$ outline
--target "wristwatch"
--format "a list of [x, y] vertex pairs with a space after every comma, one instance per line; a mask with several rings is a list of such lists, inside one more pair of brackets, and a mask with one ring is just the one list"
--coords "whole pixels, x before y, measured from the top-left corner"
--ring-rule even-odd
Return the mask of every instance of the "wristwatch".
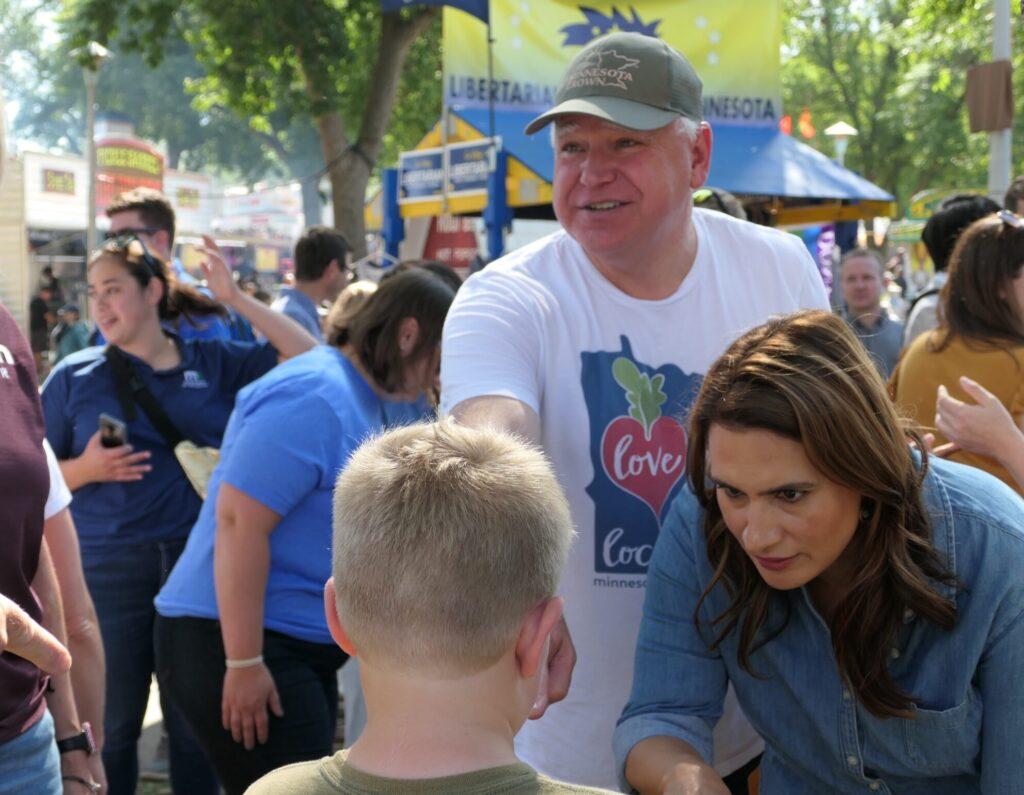
[[82, 732], [64, 739], [57, 740], [56, 744], [60, 754], [81, 750], [86, 752], [90, 757], [96, 750], [90, 723], [87, 721], [82, 723]]

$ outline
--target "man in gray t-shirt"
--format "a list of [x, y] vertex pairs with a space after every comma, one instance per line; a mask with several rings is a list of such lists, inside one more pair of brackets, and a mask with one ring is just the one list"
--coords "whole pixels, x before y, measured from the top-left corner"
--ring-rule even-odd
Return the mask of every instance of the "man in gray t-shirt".
[[839, 281], [846, 309], [843, 316], [866, 348], [883, 379], [888, 379], [898, 360], [902, 345], [903, 325], [890, 317], [881, 304], [883, 285], [883, 264], [876, 252], [861, 248], [849, 252], [842, 258]]

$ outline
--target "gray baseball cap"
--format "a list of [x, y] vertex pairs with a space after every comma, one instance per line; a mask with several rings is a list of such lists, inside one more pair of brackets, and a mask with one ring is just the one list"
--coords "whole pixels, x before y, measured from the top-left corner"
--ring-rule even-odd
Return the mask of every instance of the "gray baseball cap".
[[702, 121], [702, 83], [689, 61], [680, 53], [660, 39], [636, 33], [614, 33], [591, 42], [571, 62], [556, 92], [554, 107], [530, 122], [524, 132], [529, 135], [539, 131], [559, 116], [567, 114], [591, 115], [629, 129], [642, 130], [658, 129], [681, 117]]

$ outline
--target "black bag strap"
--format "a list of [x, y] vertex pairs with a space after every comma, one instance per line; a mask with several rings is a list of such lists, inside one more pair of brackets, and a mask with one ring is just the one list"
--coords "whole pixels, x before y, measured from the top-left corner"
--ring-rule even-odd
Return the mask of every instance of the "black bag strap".
[[185, 438], [173, 423], [140, 378], [129, 360], [116, 346], [107, 345], [106, 358], [111, 367], [119, 400], [127, 422], [136, 418], [135, 404], [142, 409], [154, 427], [172, 450]]
[[909, 317], [918, 303], [923, 299], [940, 293], [940, 289], [932, 287], [923, 291], [916, 296], [915, 297], [908, 308], [906, 317]]

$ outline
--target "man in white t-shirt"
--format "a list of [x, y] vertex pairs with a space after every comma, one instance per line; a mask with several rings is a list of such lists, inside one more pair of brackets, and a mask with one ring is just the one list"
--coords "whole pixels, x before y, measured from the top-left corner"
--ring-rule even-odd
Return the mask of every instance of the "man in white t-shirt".
[[[711, 130], [701, 119], [701, 82], [687, 60], [660, 40], [635, 34], [612, 34], [585, 47], [570, 66], [556, 96], [556, 106], [527, 126], [530, 134], [554, 121], [554, 208], [563, 230], [503, 258], [469, 279], [457, 297], [445, 326], [442, 365], [442, 411], [470, 424], [492, 424], [515, 430], [541, 444], [551, 459], [570, 502], [579, 533], [562, 584], [567, 622], [552, 646], [547, 693], [553, 706], [522, 730], [517, 748], [525, 761], [562, 780], [594, 786], [617, 787], [611, 744], [613, 727], [628, 697], [649, 559], [669, 504], [684, 485], [686, 434], [681, 423], [707, 368], [736, 336], [776, 314], [829, 305], [814, 263], [798, 238], [692, 206], [691, 192], [703, 184], [710, 166]], [[716, 731], [716, 769], [735, 787], [762, 745], [731, 698]]]

